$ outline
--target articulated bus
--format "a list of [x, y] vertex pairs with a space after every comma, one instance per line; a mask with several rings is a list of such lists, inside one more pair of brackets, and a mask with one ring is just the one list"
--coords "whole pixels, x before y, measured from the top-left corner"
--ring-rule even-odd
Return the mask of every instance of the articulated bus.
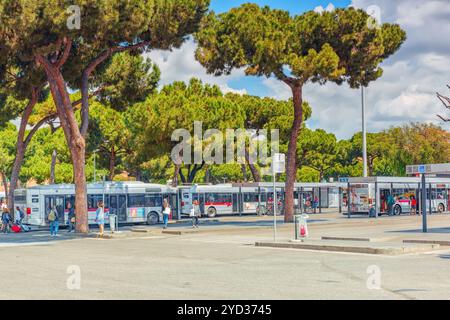
[[[394, 197], [393, 214], [397, 215], [411, 212], [411, 200], [414, 196], [417, 202], [417, 207], [420, 207], [420, 193], [421, 187], [420, 178], [416, 177], [370, 177], [366, 178], [350, 178], [349, 183], [350, 205], [348, 214], [368, 214], [371, 209], [375, 209], [378, 215], [388, 214], [388, 208], [387, 201], [390, 194]], [[449, 207], [450, 199], [450, 178], [439, 178], [431, 177], [426, 179], [426, 208], [427, 212], [440, 212], [450, 211]]]
[[[273, 191], [273, 183], [234, 183], [236, 184], [204, 185], [183, 186], [178, 188], [179, 196], [181, 200], [181, 215], [188, 215], [192, 207], [192, 201], [198, 200], [202, 215], [213, 217], [217, 215], [240, 214], [256, 214], [260, 215], [267, 214], [272, 215], [274, 210]], [[342, 203], [345, 183], [296, 183], [294, 187], [294, 201], [295, 209], [299, 209], [301, 205], [306, 206], [315, 199], [320, 199], [320, 208], [338, 208]], [[284, 200], [285, 198], [284, 183], [276, 183], [277, 214], [282, 214], [284, 210]]]
[[[162, 209], [163, 199], [167, 198], [172, 208], [174, 214], [177, 212], [177, 194], [176, 189], [164, 185], [141, 183], [143, 182], [104, 182], [106, 183], [88, 184], [87, 188], [88, 214], [89, 224], [95, 224], [95, 213], [98, 201], [104, 201], [105, 212], [117, 215], [119, 224], [130, 223], [140, 223], [155, 224], [162, 221]], [[73, 184], [63, 184], [61, 185], [49, 185], [37, 186], [26, 189], [20, 189], [15, 191], [15, 204], [20, 207], [25, 209], [26, 213], [25, 223], [38, 226], [44, 226], [48, 224], [46, 218], [51, 208], [55, 207], [59, 214], [59, 223], [64, 225], [68, 223], [68, 216], [67, 203], [75, 204], [75, 189]], [[106, 218], [106, 223], [109, 223], [109, 216], [107, 213]]]

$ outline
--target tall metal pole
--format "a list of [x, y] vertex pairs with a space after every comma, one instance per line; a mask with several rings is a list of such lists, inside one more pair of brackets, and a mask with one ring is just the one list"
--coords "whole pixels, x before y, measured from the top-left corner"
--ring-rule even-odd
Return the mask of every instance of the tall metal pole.
[[275, 184], [276, 176], [275, 169], [273, 169], [273, 205], [274, 223], [274, 242], [276, 242], [276, 214], [277, 210], [276, 209], [277, 202], [276, 195], [277, 197], [276, 190], [276, 182]]
[[427, 233], [427, 219], [426, 200], [426, 187], [425, 174], [422, 174], [421, 185], [421, 205], [423, 229], [423, 233]]
[[95, 184], [96, 181], [96, 151], [94, 151], [94, 178], [93, 180]]
[[361, 89], [361, 95], [362, 115], [362, 139], [363, 167], [363, 177], [367, 177], [368, 176], [367, 169], [367, 152], [366, 131], [366, 123], [365, 110], [364, 91], [364, 87], [362, 84]]

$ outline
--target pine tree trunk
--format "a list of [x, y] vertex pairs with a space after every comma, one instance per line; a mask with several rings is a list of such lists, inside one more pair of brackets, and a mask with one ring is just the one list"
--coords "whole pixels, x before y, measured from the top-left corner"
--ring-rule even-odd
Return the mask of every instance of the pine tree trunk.
[[115, 169], [116, 155], [114, 148], [113, 147], [110, 154], [109, 169], [109, 181], [113, 181], [115, 173]]
[[75, 195], [76, 231], [82, 233], [89, 233], [88, 218], [87, 195], [87, 189], [85, 171], [85, 139], [80, 131], [70, 99], [65, 81], [59, 69], [49, 64], [49, 62], [41, 58], [40, 61], [44, 66], [46, 71], [51, 93], [54, 101], [61, 124], [71, 155], [74, 173]]
[[57, 153], [56, 149], [54, 149], [52, 155], [51, 165], [50, 170], [50, 184], [54, 184], [55, 182], [55, 170], [57, 157]]
[[4, 187], [5, 193], [5, 199], [8, 199], [9, 197], [9, 193], [7, 181], [6, 176], [6, 174], [2, 171], [1, 173], [0, 171], [1, 180], [2, 178], [2, 183]]
[[284, 218], [285, 222], [293, 222], [294, 206], [294, 185], [296, 178], [296, 159], [297, 141], [300, 131], [303, 119], [302, 98], [302, 85], [293, 85], [292, 88], [293, 95], [294, 115], [294, 119], [291, 133], [289, 141], [287, 159], [286, 169], [285, 200], [285, 216]]
[[13, 166], [11, 174], [10, 184], [8, 198], [8, 206], [11, 212], [14, 212], [14, 192], [18, 185], [19, 176], [20, 172], [23, 162], [26, 148], [33, 134], [31, 131], [25, 140], [25, 134], [28, 121], [34, 107], [37, 102], [38, 96], [38, 89], [33, 88], [30, 100], [24, 110], [22, 116], [17, 139], [16, 146], [16, 155]]
[[241, 169], [243, 177], [243, 181], [246, 182], [248, 181], [247, 176], [247, 169], [246, 164], [241, 164]]
[[252, 174], [253, 180], [255, 182], [260, 182], [261, 180], [259, 172], [255, 165], [252, 163], [250, 163], [250, 157], [249, 152], [247, 148], [245, 148], [245, 154], [246, 162], [247, 162], [249, 167]]

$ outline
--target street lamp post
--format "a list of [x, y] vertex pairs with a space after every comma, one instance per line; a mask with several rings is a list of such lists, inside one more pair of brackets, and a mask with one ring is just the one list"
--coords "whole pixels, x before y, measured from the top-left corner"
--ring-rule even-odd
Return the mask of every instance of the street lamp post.
[[364, 87], [362, 84], [361, 89], [361, 96], [362, 116], [362, 143], [363, 163], [363, 177], [367, 177], [368, 176], [367, 167], [367, 150], [366, 129], [366, 121], [365, 106], [364, 91]]
[[96, 155], [99, 150], [97, 149], [93, 151], [94, 159], [94, 171], [93, 176], [94, 174], [93, 181], [95, 184], [96, 180]]

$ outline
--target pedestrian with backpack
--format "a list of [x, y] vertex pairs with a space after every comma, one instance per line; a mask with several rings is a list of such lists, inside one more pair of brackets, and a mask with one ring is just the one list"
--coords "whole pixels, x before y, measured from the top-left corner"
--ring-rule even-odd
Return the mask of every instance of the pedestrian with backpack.
[[50, 227], [50, 236], [55, 237], [59, 236], [58, 235], [59, 223], [59, 217], [58, 212], [55, 206], [53, 205], [50, 210], [47, 216], [47, 219], [49, 223]]

